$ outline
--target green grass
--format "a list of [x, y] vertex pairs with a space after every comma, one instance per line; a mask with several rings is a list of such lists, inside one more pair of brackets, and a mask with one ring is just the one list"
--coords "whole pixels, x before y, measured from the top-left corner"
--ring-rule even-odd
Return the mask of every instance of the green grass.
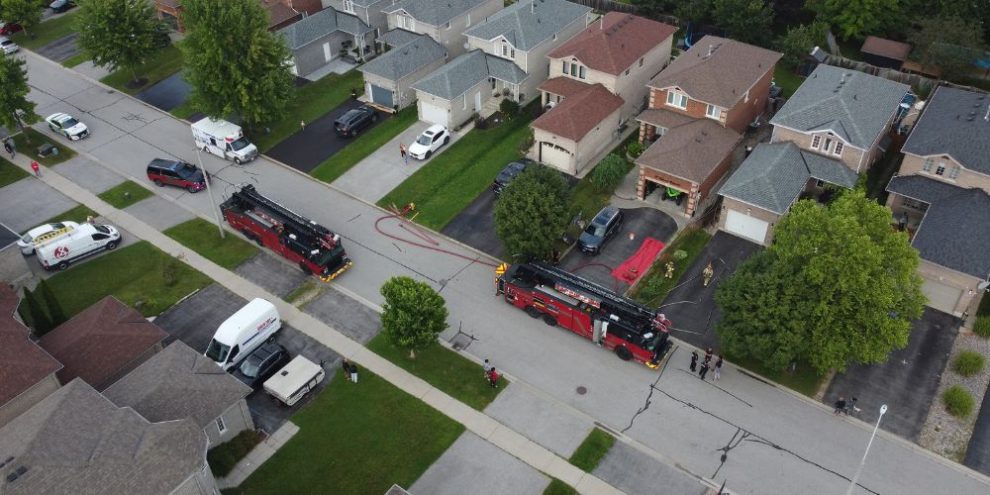
[[[176, 260], [144, 240], [94, 259], [87, 260], [74, 265], [65, 271], [54, 275], [48, 282], [68, 317], [74, 315], [108, 295], [112, 295], [141, 312], [145, 316], [158, 315], [186, 295], [212, 282], [207, 276]], [[173, 267], [176, 282], [169, 286], [165, 280], [166, 267], [171, 263]]]
[[61, 62], [64, 67], [71, 68], [79, 65], [85, 62], [90, 60], [90, 57], [87, 53], [81, 52]]
[[612, 447], [616, 440], [614, 436], [598, 428], [594, 428], [572, 455], [569, 460], [570, 463], [586, 472], [592, 472], [598, 465]]
[[256, 255], [259, 251], [256, 247], [231, 233], [226, 232], [225, 237], [221, 239], [216, 225], [200, 218], [196, 218], [165, 230], [163, 233], [185, 246], [193, 250], [221, 267], [232, 270], [252, 257]]
[[147, 80], [144, 85], [133, 88], [127, 86], [133, 79], [132, 71], [124, 69], [119, 69], [101, 78], [101, 82], [127, 94], [134, 95], [179, 71], [183, 65], [183, 55], [176, 43], [162, 49], [150, 57], [145, 63], [134, 70], [139, 77]]
[[0, 158], [0, 188], [11, 184], [30, 175], [19, 167], [8, 161], [6, 159]]
[[985, 358], [979, 352], [966, 350], [959, 353], [952, 363], [952, 367], [955, 372], [966, 377], [971, 377], [979, 373], [984, 369], [985, 363]]
[[187, 100], [187, 101], [169, 111], [174, 117], [181, 119], [189, 119], [196, 111], [191, 101]]
[[973, 330], [978, 336], [985, 338], [990, 338], [990, 295], [983, 294], [979, 305], [976, 312], [976, 319]]
[[110, 189], [99, 194], [98, 197], [118, 209], [123, 209], [153, 195], [153, 193], [146, 188], [130, 180], [125, 181]]
[[75, 32], [74, 21], [75, 18], [74, 13], [69, 13], [58, 18], [49, 20], [41, 23], [30, 30], [30, 34], [26, 34], [22, 31], [11, 36], [12, 40], [22, 47], [34, 50], [71, 34]]
[[416, 204], [417, 222], [438, 231], [489, 186], [494, 178], [505, 165], [520, 156], [519, 148], [530, 131], [528, 126], [530, 118], [523, 116], [529, 112], [522, 112], [519, 117], [496, 128], [484, 130], [475, 129], [470, 131], [380, 200], [377, 205], [387, 208], [392, 204], [402, 206], [411, 202]]
[[774, 76], [774, 83], [782, 88], [782, 96], [789, 99], [803, 82], [804, 78], [798, 75], [789, 69], [780, 64], [775, 67]]
[[307, 278], [304, 282], [283, 298], [284, 300], [289, 303], [294, 305], [303, 298], [303, 297], [315, 292], [318, 294], [321, 289], [320, 285], [312, 278]]
[[314, 401], [292, 417], [293, 421], [301, 430], [237, 489], [229, 492], [256, 495], [296, 493], [383, 494], [395, 483], [408, 488], [463, 433], [464, 427], [368, 371], [362, 371], [360, 383], [355, 384], [343, 379], [338, 372], [327, 387]]
[[376, 151], [405, 130], [418, 120], [417, 110], [415, 104], [402, 110], [375, 127], [360, 135], [340, 151], [323, 162], [310, 172], [312, 176], [324, 182], [331, 183], [345, 173], [362, 160]]
[[74, 221], [78, 223], [82, 223], [86, 221], [88, 217], [95, 217], [99, 216], [96, 212], [84, 205], [80, 204], [66, 211], [52, 217], [43, 222], [39, 222], [38, 225], [41, 225], [49, 223], [65, 221]]
[[300, 130], [300, 121], [311, 122], [318, 119], [350, 98], [352, 89], [356, 89], [360, 92], [364, 85], [362, 73], [353, 70], [341, 75], [332, 74], [297, 89], [294, 97], [288, 105], [286, 117], [276, 122], [269, 124], [270, 132], [266, 134], [252, 133], [249, 137], [262, 153], [266, 152], [283, 140]]
[[576, 495], [579, 493], [574, 488], [558, 479], [554, 478], [543, 492], [543, 495]]
[[408, 351], [397, 348], [388, 342], [384, 333], [380, 333], [366, 345], [369, 349], [454, 398], [480, 411], [495, 399], [497, 395], [509, 385], [509, 381], [504, 377], [500, 378], [498, 388], [492, 389], [485, 378], [482, 367], [439, 344], [422, 351], [417, 351], [415, 359], [410, 359]]
[[734, 364], [809, 397], [813, 398], [824, 380], [826, 376], [817, 374], [811, 366], [806, 363], [799, 363], [793, 373], [789, 371], [773, 369], [767, 367], [753, 358], [735, 356], [730, 353], [726, 353], [725, 358]]
[[241, 432], [236, 436], [228, 441], [213, 448], [208, 451], [208, 463], [214, 475], [218, 477], [223, 477], [230, 473], [239, 461], [245, 457], [261, 440], [257, 432], [249, 429]]
[[[32, 128], [25, 127], [22, 132], [13, 137], [16, 147], [17, 153], [23, 153], [28, 156], [37, 161], [42, 165], [50, 167], [71, 159], [77, 154], [67, 147]], [[40, 157], [37, 153], [37, 148], [46, 143], [51, 144], [58, 149], [58, 154], [53, 154], [46, 157]], [[30, 143], [27, 142], [30, 137]]]
[[[654, 307], [660, 304], [671, 290], [679, 283], [681, 277], [694, 260], [701, 252], [711, 237], [705, 230], [694, 228], [690, 228], [683, 231], [665, 248], [646, 274], [630, 291], [629, 296], [650, 307]], [[679, 250], [684, 251], [688, 256], [681, 260], [673, 260], [675, 267], [673, 277], [669, 279], [664, 277], [666, 271], [665, 266], [668, 260], [672, 260], [673, 253]]]

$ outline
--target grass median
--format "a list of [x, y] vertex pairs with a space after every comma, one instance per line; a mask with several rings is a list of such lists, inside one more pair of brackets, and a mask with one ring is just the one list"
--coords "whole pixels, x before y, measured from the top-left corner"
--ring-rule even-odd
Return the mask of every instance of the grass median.
[[75, 19], [75, 14], [71, 12], [54, 19], [47, 20], [30, 29], [28, 34], [22, 31], [11, 36], [12, 41], [25, 48], [35, 50], [44, 46], [52, 42], [70, 35], [76, 31], [74, 23]]
[[130, 70], [124, 69], [119, 69], [101, 78], [101, 82], [127, 94], [134, 95], [148, 88], [182, 69], [183, 63], [183, 55], [177, 44], [172, 44], [155, 53], [143, 64], [135, 69], [135, 73], [142, 79], [146, 80], [145, 84], [131, 88], [128, 84], [132, 82], [134, 74]]
[[[37, 161], [42, 165], [49, 167], [62, 163], [76, 156], [76, 153], [67, 147], [58, 143], [53, 139], [29, 127], [25, 127], [22, 132], [13, 136], [17, 152], [22, 153]], [[59, 151], [56, 153], [43, 157], [38, 154], [38, 148], [46, 144], [50, 144]]]
[[20, 180], [28, 176], [29, 174], [19, 167], [5, 159], [0, 158], [0, 188], [4, 187]]
[[131, 180], [127, 180], [114, 187], [98, 195], [98, 197], [117, 209], [123, 209], [151, 196], [152, 192]]
[[319, 180], [330, 183], [341, 176], [362, 160], [376, 151], [405, 130], [418, 120], [417, 110], [415, 106], [409, 106], [368, 131], [359, 136], [341, 150], [317, 166], [310, 174]]
[[224, 238], [221, 238], [216, 225], [199, 218], [196, 218], [165, 230], [163, 233], [220, 266], [227, 269], [232, 270], [258, 253], [259, 249], [231, 233], [227, 232]]
[[[696, 228], [689, 228], [684, 230], [665, 248], [646, 274], [628, 293], [630, 297], [650, 307], [657, 307], [672, 289], [678, 285], [681, 277], [694, 260], [701, 252], [711, 237], [706, 231]], [[665, 277], [665, 266], [668, 261], [674, 261], [674, 275], [671, 279]], [[687, 255], [683, 258], [678, 260], [674, 255], [677, 251], [682, 251]]]
[[80, 204], [66, 211], [52, 217], [43, 222], [39, 222], [38, 225], [42, 225], [56, 222], [73, 221], [79, 223], [83, 223], [90, 217], [94, 218], [98, 216], [96, 212], [84, 205]]

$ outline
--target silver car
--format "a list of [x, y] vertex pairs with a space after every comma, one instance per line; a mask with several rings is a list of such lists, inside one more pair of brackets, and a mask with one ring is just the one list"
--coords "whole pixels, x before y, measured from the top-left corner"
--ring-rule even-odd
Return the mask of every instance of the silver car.
[[5, 55], [9, 55], [15, 53], [19, 51], [19, 46], [7, 37], [5, 36], [0, 36], [0, 47]]

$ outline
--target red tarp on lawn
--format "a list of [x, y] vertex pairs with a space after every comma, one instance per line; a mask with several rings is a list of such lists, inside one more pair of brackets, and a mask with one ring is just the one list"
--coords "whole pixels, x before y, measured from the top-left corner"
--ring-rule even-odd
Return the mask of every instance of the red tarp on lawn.
[[654, 238], [647, 237], [644, 241], [636, 253], [625, 261], [611, 272], [613, 277], [627, 284], [632, 285], [643, 275], [644, 275], [665, 245], [664, 243]]

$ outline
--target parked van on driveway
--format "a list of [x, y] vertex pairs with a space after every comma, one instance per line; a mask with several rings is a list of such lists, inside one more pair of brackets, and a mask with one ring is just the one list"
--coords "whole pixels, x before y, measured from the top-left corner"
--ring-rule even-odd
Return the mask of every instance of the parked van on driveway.
[[256, 349], [267, 341], [273, 339], [275, 334], [281, 327], [281, 320], [276, 308], [272, 303], [260, 298], [255, 298], [222, 323], [218, 328], [206, 351], [205, 356], [211, 359], [228, 372], [238, 365]]
[[86, 223], [78, 226], [68, 233], [51, 241], [37, 246], [36, 251], [39, 262], [45, 270], [64, 270], [74, 263], [103, 251], [115, 249], [121, 243], [121, 234], [115, 227], [107, 225], [94, 225]]
[[33, 255], [37, 246], [49, 242], [66, 234], [78, 227], [78, 223], [70, 221], [45, 224], [33, 228], [26, 233], [22, 237], [17, 243], [23, 255], [28, 256]]

